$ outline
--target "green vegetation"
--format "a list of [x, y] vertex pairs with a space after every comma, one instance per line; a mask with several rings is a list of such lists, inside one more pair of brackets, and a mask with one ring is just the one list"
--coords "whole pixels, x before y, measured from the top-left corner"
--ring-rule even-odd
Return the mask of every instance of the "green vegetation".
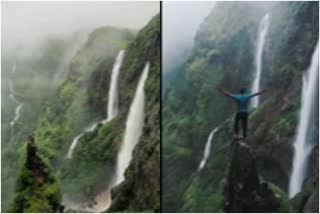
[[[70, 50], [77, 44], [73, 39], [50, 38], [45, 39], [36, 50], [28, 50], [32, 53], [32, 57], [19, 57], [19, 49], [13, 56], [3, 55], [2, 74], [3, 85], [2, 86], [2, 102], [1, 139], [3, 143], [1, 151], [2, 161], [2, 172], [1, 176], [2, 182], [2, 208], [6, 210], [13, 199], [14, 187], [15, 179], [18, 175], [18, 170], [20, 165], [17, 161], [19, 158], [19, 151], [28, 135], [29, 135], [36, 129], [37, 121], [47, 101], [52, 97], [57, 86], [63, 80], [60, 78], [56, 78], [60, 72], [63, 72], [67, 65], [64, 60], [70, 54]], [[9, 125], [14, 117], [15, 111], [17, 105], [9, 96], [9, 88], [8, 84], [10, 78], [14, 88], [16, 98], [22, 105], [20, 117], [13, 128]], [[16, 64], [16, 72], [13, 73], [14, 64]]]
[[[91, 200], [97, 192], [101, 191], [101, 188], [105, 188], [112, 174], [119, 143], [121, 142], [122, 130], [122, 126], [118, 120], [115, 120], [110, 123], [83, 136], [79, 142], [80, 147], [76, 148], [74, 157], [70, 160], [65, 159], [73, 138], [86, 129], [89, 125], [106, 117], [107, 94], [110, 80], [112, 67], [116, 56], [121, 48], [132, 38], [132, 34], [128, 30], [107, 27], [100, 28], [90, 34], [88, 40], [72, 59], [70, 67], [71, 71], [67, 78], [58, 89], [57, 95], [52, 99], [45, 109], [39, 120], [35, 135], [40, 149], [45, 156], [53, 165], [57, 171], [57, 176], [62, 185], [62, 189], [63, 193], [77, 201]], [[103, 80], [98, 80], [98, 78], [103, 78]]]
[[34, 144], [33, 139], [30, 139], [26, 147], [26, 153], [24, 162], [21, 170], [20, 171], [16, 186], [16, 193], [14, 201], [9, 211], [9, 212], [26, 213], [41, 213], [56, 212], [60, 210], [62, 200], [60, 191], [59, 186], [48, 165], [43, 161], [38, 153], [37, 147]]
[[[130, 30], [111, 27], [102, 27], [91, 33], [82, 47], [72, 54], [68, 52], [70, 48], [69, 40], [50, 38], [44, 45], [43, 51], [29, 61], [21, 61], [20, 65], [25, 66], [27, 73], [32, 73], [31, 77], [10, 74], [13, 62], [10, 57], [6, 58], [6, 78], [12, 75], [17, 96], [26, 103], [23, 107], [22, 116], [15, 128], [20, 131], [9, 137], [10, 129], [9, 122], [13, 116], [15, 106], [8, 97], [5, 97], [7, 105], [1, 107], [5, 110], [2, 129], [7, 134], [1, 138], [8, 142], [1, 150], [6, 163], [2, 168], [2, 183], [8, 186], [2, 188], [2, 198], [3, 208], [12, 212], [55, 212], [60, 209], [62, 195], [72, 203], [77, 203], [85, 206], [92, 202], [96, 195], [107, 188], [113, 176], [118, 152], [123, 138], [126, 119], [137, 85], [142, 70], [146, 62], [150, 62], [149, 76], [145, 86], [146, 96], [146, 120], [145, 129], [137, 150], [142, 152], [135, 152], [133, 156], [133, 166], [126, 173], [126, 184], [121, 187], [139, 189], [134, 196], [126, 197], [133, 204], [125, 204], [129, 207], [116, 210], [144, 211], [159, 211], [160, 207], [159, 190], [160, 192], [159, 176], [160, 138], [159, 134], [160, 88], [160, 20], [158, 15], [143, 29], [135, 36]], [[81, 137], [71, 159], [65, 159], [73, 138], [91, 125], [106, 118], [106, 111], [108, 100], [108, 92], [112, 69], [116, 56], [121, 49], [125, 49], [125, 57], [119, 74], [119, 113], [117, 117], [105, 124], [99, 124], [93, 131], [87, 132]], [[15, 161], [20, 156], [17, 150], [21, 151], [23, 139], [34, 132], [38, 161], [45, 165], [44, 170], [39, 182], [45, 177], [46, 183], [38, 188], [37, 181], [31, 182], [30, 177], [38, 178], [30, 170], [22, 169], [16, 186], [17, 193], [14, 199], [13, 191], [13, 179], [19, 174], [13, 169], [26, 164]], [[126, 189], [118, 189], [117, 195], [126, 194]], [[5, 84], [4, 89], [8, 95], [8, 84]], [[80, 210], [65, 210], [75, 212]], [[53, 170], [49, 172], [49, 165]], [[131, 187], [134, 182], [138, 182]]]
[[94, 197], [96, 193], [106, 188], [108, 184], [113, 176], [116, 159], [120, 144], [122, 140], [122, 134], [124, 129], [123, 122], [117, 118], [104, 125], [100, 124], [95, 130], [84, 135], [80, 140], [74, 152], [72, 159], [66, 160], [59, 170], [59, 177], [64, 188], [63, 189], [64, 193], [75, 201], [84, 201], [90, 197]]
[[114, 201], [108, 212], [137, 212], [149, 210], [151, 212], [160, 212], [160, 119], [160, 47], [160, 41], [161, 37], [160, 26], [160, 15], [157, 15], [138, 33], [136, 39], [128, 45], [125, 58], [121, 70], [122, 74], [119, 80], [120, 106], [119, 118], [126, 120], [128, 113], [129, 107], [131, 103], [140, 77], [143, 69], [147, 61], [151, 63], [148, 78], [145, 85], [145, 94], [146, 98], [145, 109], [145, 123], [142, 135], [133, 152], [133, 158], [128, 168], [125, 173], [125, 181], [118, 187], [114, 190]]
[[[258, 174], [268, 182], [279, 187], [279, 189], [273, 188], [274, 194], [278, 196], [283, 213], [290, 211], [286, 194], [291, 169], [292, 155], [292, 144], [299, 116], [302, 72], [306, 70], [310, 62], [310, 58], [318, 39], [318, 14], [317, 9], [318, 3], [294, 2], [261, 3], [257, 2], [218, 2], [211, 13], [200, 26], [195, 39], [195, 44], [189, 58], [170, 75], [170, 85], [163, 97], [162, 124], [162, 160], [163, 189], [162, 193], [163, 211], [168, 212], [224, 212], [222, 205], [225, 197], [223, 188], [230, 164], [233, 132], [232, 121], [226, 123], [217, 133], [212, 141], [211, 154], [204, 168], [199, 172], [197, 171], [209, 133], [224, 121], [232, 116], [234, 109], [233, 102], [216, 91], [216, 87], [222, 87], [234, 94], [241, 88], [245, 86], [249, 89], [253, 80], [255, 67], [254, 62], [257, 35], [260, 20], [266, 13], [270, 12], [270, 24], [263, 53], [262, 88], [269, 89], [267, 93], [261, 97], [261, 104], [258, 109], [251, 111], [249, 122], [249, 143], [252, 147], [256, 161]], [[315, 157], [312, 169], [316, 172], [319, 167]], [[301, 31], [308, 37], [304, 37]]]
[[275, 197], [279, 200], [280, 204], [280, 212], [285, 213], [291, 213], [291, 203], [290, 205], [289, 200], [287, 194], [285, 192], [275, 185], [271, 183], [268, 183], [269, 187], [271, 187], [271, 189], [274, 193]]

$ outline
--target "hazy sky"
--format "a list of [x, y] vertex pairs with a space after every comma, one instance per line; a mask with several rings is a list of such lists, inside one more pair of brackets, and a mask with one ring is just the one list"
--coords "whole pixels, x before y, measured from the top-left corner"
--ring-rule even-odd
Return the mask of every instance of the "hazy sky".
[[162, 23], [163, 29], [163, 50], [164, 72], [168, 71], [175, 64], [181, 63], [181, 57], [185, 52], [185, 50], [191, 48], [193, 44], [193, 40], [197, 30], [206, 17], [213, 8], [215, 3], [214, 1], [208, 2], [171, 2], [163, 2], [163, 19]]
[[79, 2], [60, 2], [2, 2], [2, 30], [2, 42], [7, 44], [9, 43], [14, 44], [20, 41], [28, 42], [29, 41], [35, 41], [39, 38], [48, 33], [63, 34], [73, 32], [80, 29], [92, 30], [97, 27], [107, 25], [125, 27], [134, 29], [138, 29], [147, 24], [151, 17], [158, 13], [160, 9], [160, 2]]

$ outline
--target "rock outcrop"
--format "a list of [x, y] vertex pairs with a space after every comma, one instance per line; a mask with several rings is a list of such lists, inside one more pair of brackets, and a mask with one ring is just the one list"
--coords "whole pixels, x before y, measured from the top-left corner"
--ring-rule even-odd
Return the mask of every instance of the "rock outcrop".
[[256, 161], [254, 155], [251, 150], [249, 145], [244, 141], [235, 141], [233, 146], [233, 150], [231, 163], [229, 171], [228, 180], [226, 188], [225, 207], [225, 212], [245, 212], [243, 213], [252, 212], [279, 212], [280, 204], [278, 200], [274, 195], [273, 191], [268, 187], [268, 183], [261, 181], [258, 174], [256, 167]]
[[[222, 190], [227, 181], [229, 171], [225, 168], [230, 164], [230, 149], [233, 133], [232, 124], [228, 124], [214, 136], [210, 156], [199, 176], [192, 177], [201, 160], [207, 139], [211, 131], [233, 114], [235, 107], [231, 100], [224, 97], [216, 91], [214, 87], [222, 87], [234, 94], [242, 87], [250, 88], [254, 78], [255, 65], [254, 60], [260, 20], [268, 13], [270, 14], [270, 23], [263, 51], [262, 64], [261, 89], [268, 88], [268, 92], [260, 97], [261, 102], [258, 108], [250, 112], [249, 121], [249, 134], [252, 138], [249, 143], [252, 147], [252, 152], [255, 156], [256, 171], [261, 180], [267, 182], [272, 191], [277, 190], [275, 194], [280, 196], [280, 205], [281, 211], [289, 211], [291, 206], [299, 204], [300, 210], [317, 207], [311, 205], [317, 197], [318, 188], [316, 184], [312, 186], [311, 191], [307, 191], [308, 186], [318, 173], [318, 146], [314, 147], [309, 164], [308, 174], [303, 186], [302, 192], [306, 191], [306, 198], [311, 202], [300, 200], [295, 203], [288, 204], [287, 193], [292, 168], [293, 148], [295, 133], [299, 118], [302, 83], [302, 76], [308, 68], [313, 52], [318, 40], [318, 27], [319, 21], [318, 2], [217, 2], [212, 11], [200, 26], [195, 38], [194, 46], [189, 58], [174, 73], [174, 78], [163, 99], [162, 118], [163, 144], [162, 169], [163, 180], [162, 203], [165, 212], [223, 212], [224, 196]], [[318, 145], [318, 138], [313, 138], [314, 143]], [[314, 133], [318, 136], [318, 131], [316, 127]], [[315, 96], [315, 104], [319, 96]], [[312, 212], [318, 212], [317, 208]]]
[[40, 213], [59, 212], [63, 211], [61, 200], [62, 200], [60, 190], [57, 182], [55, 178], [50, 170], [48, 166], [42, 159], [39, 154], [32, 135], [30, 136], [26, 148], [26, 153], [25, 162], [20, 172], [20, 174], [17, 180], [16, 189], [16, 195], [12, 207], [8, 212], [29, 213]]

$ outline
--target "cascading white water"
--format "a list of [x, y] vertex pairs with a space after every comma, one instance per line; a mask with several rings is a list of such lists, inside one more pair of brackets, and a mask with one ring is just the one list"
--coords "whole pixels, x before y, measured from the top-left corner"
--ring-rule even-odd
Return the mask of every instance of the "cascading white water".
[[86, 130], [74, 138], [70, 147], [67, 155], [67, 159], [71, 159], [73, 154], [73, 152], [79, 140], [86, 132], [90, 132], [93, 131], [100, 122], [97, 122], [95, 123], [87, 128], [88, 129], [84, 129]]
[[212, 140], [217, 132], [218, 131], [219, 131], [222, 126], [226, 123], [227, 123], [234, 118], [235, 114], [232, 115], [232, 116], [228, 118], [224, 121], [218, 126], [210, 133], [206, 143], [203, 157], [199, 165], [198, 170], [199, 171], [201, 171], [205, 165], [211, 153], [211, 150]]
[[125, 171], [129, 165], [132, 158], [132, 153], [136, 144], [137, 144], [142, 133], [143, 128], [144, 124], [144, 115], [145, 99], [144, 88], [145, 82], [148, 78], [149, 66], [150, 66], [148, 61], [144, 68], [137, 87], [134, 98], [130, 107], [126, 125], [124, 138], [117, 157], [116, 171], [114, 176], [107, 190], [100, 193], [95, 199], [96, 204], [94, 208], [96, 212], [106, 211], [110, 206], [112, 200], [111, 195], [111, 189], [120, 184], [124, 179], [124, 175]]
[[[15, 114], [13, 119], [10, 123], [10, 125], [12, 128], [12, 130], [15, 124], [19, 118], [20, 116], [20, 112], [22, 107], [22, 103], [17, 100], [14, 94], [15, 94], [15, 91], [11, 80], [9, 78], [8, 82], [10, 95], [9, 96], [11, 100], [17, 104], [17, 106], [15, 110]], [[12, 74], [16, 72], [16, 63], [15, 63], [12, 68], [11, 74], [12, 72]]]
[[293, 167], [290, 179], [289, 188], [289, 198], [294, 196], [301, 191], [302, 186], [306, 176], [309, 157], [314, 146], [314, 144], [308, 141], [308, 137], [310, 128], [310, 122], [312, 118], [312, 112], [315, 108], [315, 98], [318, 88], [317, 86], [319, 74], [319, 41], [313, 53], [311, 63], [307, 72], [303, 77], [303, 82], [301, 103], [300, 118], [295, 138], [294, 147]]
[[198, 170], [198, 171], [202, 170], [206, 163], [209, 156], [210, 156], [211, 148], [212, 139], [217, 131], [219, 130], [219, 127], [216, 127], [210, 134], [207, 140], [205, 148], [203, 157], [199, 165]]
[[72, 157], [73, 152], [79, 140], [86, 132], [90, 132], [94, 130], [99, 123], [105, 124], [107, 122], [111, 120], [118, 115], [118, 89], [117, 85], [119, 73], [124, 56], [124, 50], [120, 50], [117, 56], [112, 70], [110, 83], [109, 90], [109, 94], [107, 110], [107, 118], [102, 121], [97, 122], [90, 126], [83, 132], [74, 138], [68, 151], [67, 155], [67, 159], [71, 159]]
[[120, 184], [124, 179], [124, 174], [126, 169], [129, 165], [132, 158], [132, 153], [135, 146], [138, 142], [143, 130], [144, 122], [144, 111], [145, 105], [144, 107], [145, 99], [144, 88], [145, 82], [148, 76], [149, 68], [149, 62], [147, 62], [145, 66], [142, 74], [139, 81], [133, 101], [130, 107], [129, 114], [127, 119], [125, 132], [124, 139], [121, 146], [118, 154], [117, 161], [115, 179], [113, 186]]
[[84, 134], [85, 133], [82, 133], [80, 134], [74, 138], [72, 142], [70, 147], [69, 148], [67, 155], [67, 157], [65, 158], [70, 159], [71, 159], [73, 154], [73, 152], [79, 140]]
[[116, 59], [116, 62], [113, 67], [112, 73], [110, 86], [109, 90], [107, 114], [108, 115], [107, 120], [108, 121], [112, 120], [118, 113], [118, 78], [120, 69], [124, 56], [124, 50], [121, 50], [118, 55]]
[[13, 119], [10, 123], [11, 126], [13, 127], [18, 119], [19, 119], [20, 115], [20, 113], [22, 105], [20, 104], [16, 107], [15, 111], [15, 115]]
[[[259, 31], [258, 35], [256, 51], [255, 58], [255, 64], [256, 68], [255, 77], [251, 90], [251, 93], [256, 93], [260, 91], [260, 84], [262, 68], [262, 58], [265, 41], [266, 35], [268, 31], [270, 21], [269, 14], [266, 14], [262, 19], [260, 22], [259, 27]], [[259, 96], [256, 96], [252, 98], [251, 105], [253, 108], [257, 108], [259, 104]]]

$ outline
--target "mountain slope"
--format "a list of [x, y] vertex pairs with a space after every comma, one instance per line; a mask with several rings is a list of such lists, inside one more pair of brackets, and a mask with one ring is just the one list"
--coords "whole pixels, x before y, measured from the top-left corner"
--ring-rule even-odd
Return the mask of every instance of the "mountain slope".
[[2, 62], [2, 101], [1, 134], [2, 145], [1, 149], [2, 165], [2, 195], [1, 199], [3, 209], [6, 210], [13, 199], [14, 185], [19, 167], [19, 149], [25, 142], [26, 137], [36, 129], [38, 120], [42, 111], [46, 107], [46, 103], [50, 100], [55, 93], [59, 84], [64, 81], [69, 70], [68, 66], [71, 58], [80, 47], [85, 37], [80, 33], [75, 33], [65, 37], [51, 36], [46, 37], [33, 48], [26, 48], [22, 46], [9, 54], [3, 49]]
[[[266, 13], [270, 13], [270, 25], [263, 52], [262, 88], [268, 88], [269, 92], [261, 97], [261, 104], [258, 109], [251, 113], [249, 121], [249, 134], [252, 138], [249, 143], [253, 148], [253, 153], [256, 157], [257, 172], [261, 178], [270, 184], [275, 195], [280, 195], [281, 206], [287, 209], [288, 200], [286, 195], [292, 163], [292, 145], [298, 120], [302, 83], [302, 74], [308, 68], [312, 54], [318, 40], [318, 2], [280, 2], [276, 3], [242, 2], [218, 2], [214, 9], [201, 26], [196, 36], [195, 43], [191, 56], [177, 73], [172, 85], [164, 99], [163, 118], [163, 197], [163, 207], [166, 212], [182, 211], [189, 212], [223, 212], [224, 196], [224, 190], [227, 183], [227, 167], [233, 157], [230, 152], [232, 137], [233, 133], [231, 123], [227, 123], [217, 132], [212, 140], [211, 154], [204, 169], [197, 172], [209, 133], [220, 124], [232, 116], [233, 109], [233, 103], [216, 91], [216, 87], [222, 87], [233, 93], [237, 93], [240, 87], [250, 88], [253, 81], [255, 68], [254, 60], [256, 40], [259, 28], [259, 22]], [[308, 179], [314, 179], [318, 170], [318, 147], [315, 148], [312, 154]], [[313, 182], [313, 189], [317, 191], [317, 182]], [[315, 128], [314, 137], [318, 134]], [[313, 138], [316, 143], [318, 138]]]
[[[144, 210], [159, 210], [160, 203], [159, 198], [160, 187], [159, 182], [160, 171], [159, 167], [160, 157], [159, 115], [160, 76], [160, 33], [159, 29], [160, 21], [158, 15], [134, 38], [128, 30], [110, 28], [98, 29], [90, 35], [88, 40], [71, 61], [71, 71], [67, 79], [61, 86], [41, 118], [36, 133], [37, 140], [42, 152], [51, 162], [57, 171], [57, 176], [62, 186], [62, 192], [64, 196], [64, 203], [69, 211], [83, 211], [95, 209], [101, 210], [108, 202], [110, 194], [106, 194], [115, 172], [117, 154], [123, 139], [128, 112], [143, 68], [146, 62], [150, 62], [149, 76], [145, 86], [146, 100], [145, 125], [142, 136], [134, 152], [131, 164], [138, 165], [141, 170], [137, 172], [136, 167], [130, 166], [126, 175], [126, 180], [119, 188], [119, 193], [115, 194], [115, 207], [120, 203], [118, 196], [130, 185], [134, 184], [137, 191], [137, 196], [126, 195], [125, 200], [134, 201], [134, 205], [129, 205], [125, 208], [112, 208], [118, 211], [123, 209], [139, 211]], [[83, 134], [73, 151], [72, 158], [66, 160], [66, 155], [73, 138], [83, 130], [91, 126], [92, 124], [106, 118], [106, 105], [108, 101], [108, 93], [112, 67], [115, 61], [115, 57], [121, 48], [125, 50], [123, 62], [120, 69], [118, 82], [119, 100], [119, 111], [117, 117], [104, 124], [100, 123], [93, 129]], [[139, 188], [147, 184], [149, 188]], [[135, 175], [146, 174], [140, 178]], [[134, 177], [127, 176], [128, 173]]]
[[[160, 43], [160, 16], [156, 15], [149, 23], [146, 27], [139, 32], [135, 41], [128, 46], [127, 57], [124, 63], [123, 68], [126, 74], [131, 74], [120, 80], [120, 88], [125, 86], [134, 75], [138, 77], [146, 61], [150, 61], [150, 69], [148, 78], [145, 86], [146, 100], [145, 125], [143, 129], [143, 133], [139, 141], [134, 150], [132, 160], [125, 174], [125, 181], [113, 190], [113, 202], [108, 212], [128, 211], [133, 212], [149, 211], [156, 212], [160, 211], [160, 132]], [[119, 103], [124, 103], [133, 99], [126, 96], [121, 98]]]
[[[115, 129], [117, 125], [108, 124], [100, 130], [97, 130], [89, 136], [84, 136], [80, 141], [74, 152], [75, 157], [69, 160], [66, 157], [72, 141], [76, 136], [95, 122], [100, 121], [106, 118], [106, 109], [108, 98], [108, 93], [112, 67], [118, 52], [126, 46], [128, 42], [133, 39], [133, 35], [129, 30], [110, 27], [104, 27], [96, 30], [89, 35], [88, 39], [84, 45], [75, 55], [70, 62], [70, 73], [50, 101], [40, 118], [35, 135], [36, 141], [40, 149], [43, 156], [50, 160], [56, 170], [57, 176], [62, 185], [62, 190], [64, 197], [68, 200], [72, 199], [72, 203], [76, 203], [91, 200], [94, 196], [107, 182], [103, 182], [105, 178], [113, 172], [110, 168], [113, 164], [118, 147], [116, 142], [110, 142], [114, 138], [110, 136], [105, 136], [109, 131]], [[99, 133], [99, 141], [93, 139]], [[84, 141], [88, 141], [83, 148], [82, 145]], [[115, 137], [117, 132], [112, 132]]]

